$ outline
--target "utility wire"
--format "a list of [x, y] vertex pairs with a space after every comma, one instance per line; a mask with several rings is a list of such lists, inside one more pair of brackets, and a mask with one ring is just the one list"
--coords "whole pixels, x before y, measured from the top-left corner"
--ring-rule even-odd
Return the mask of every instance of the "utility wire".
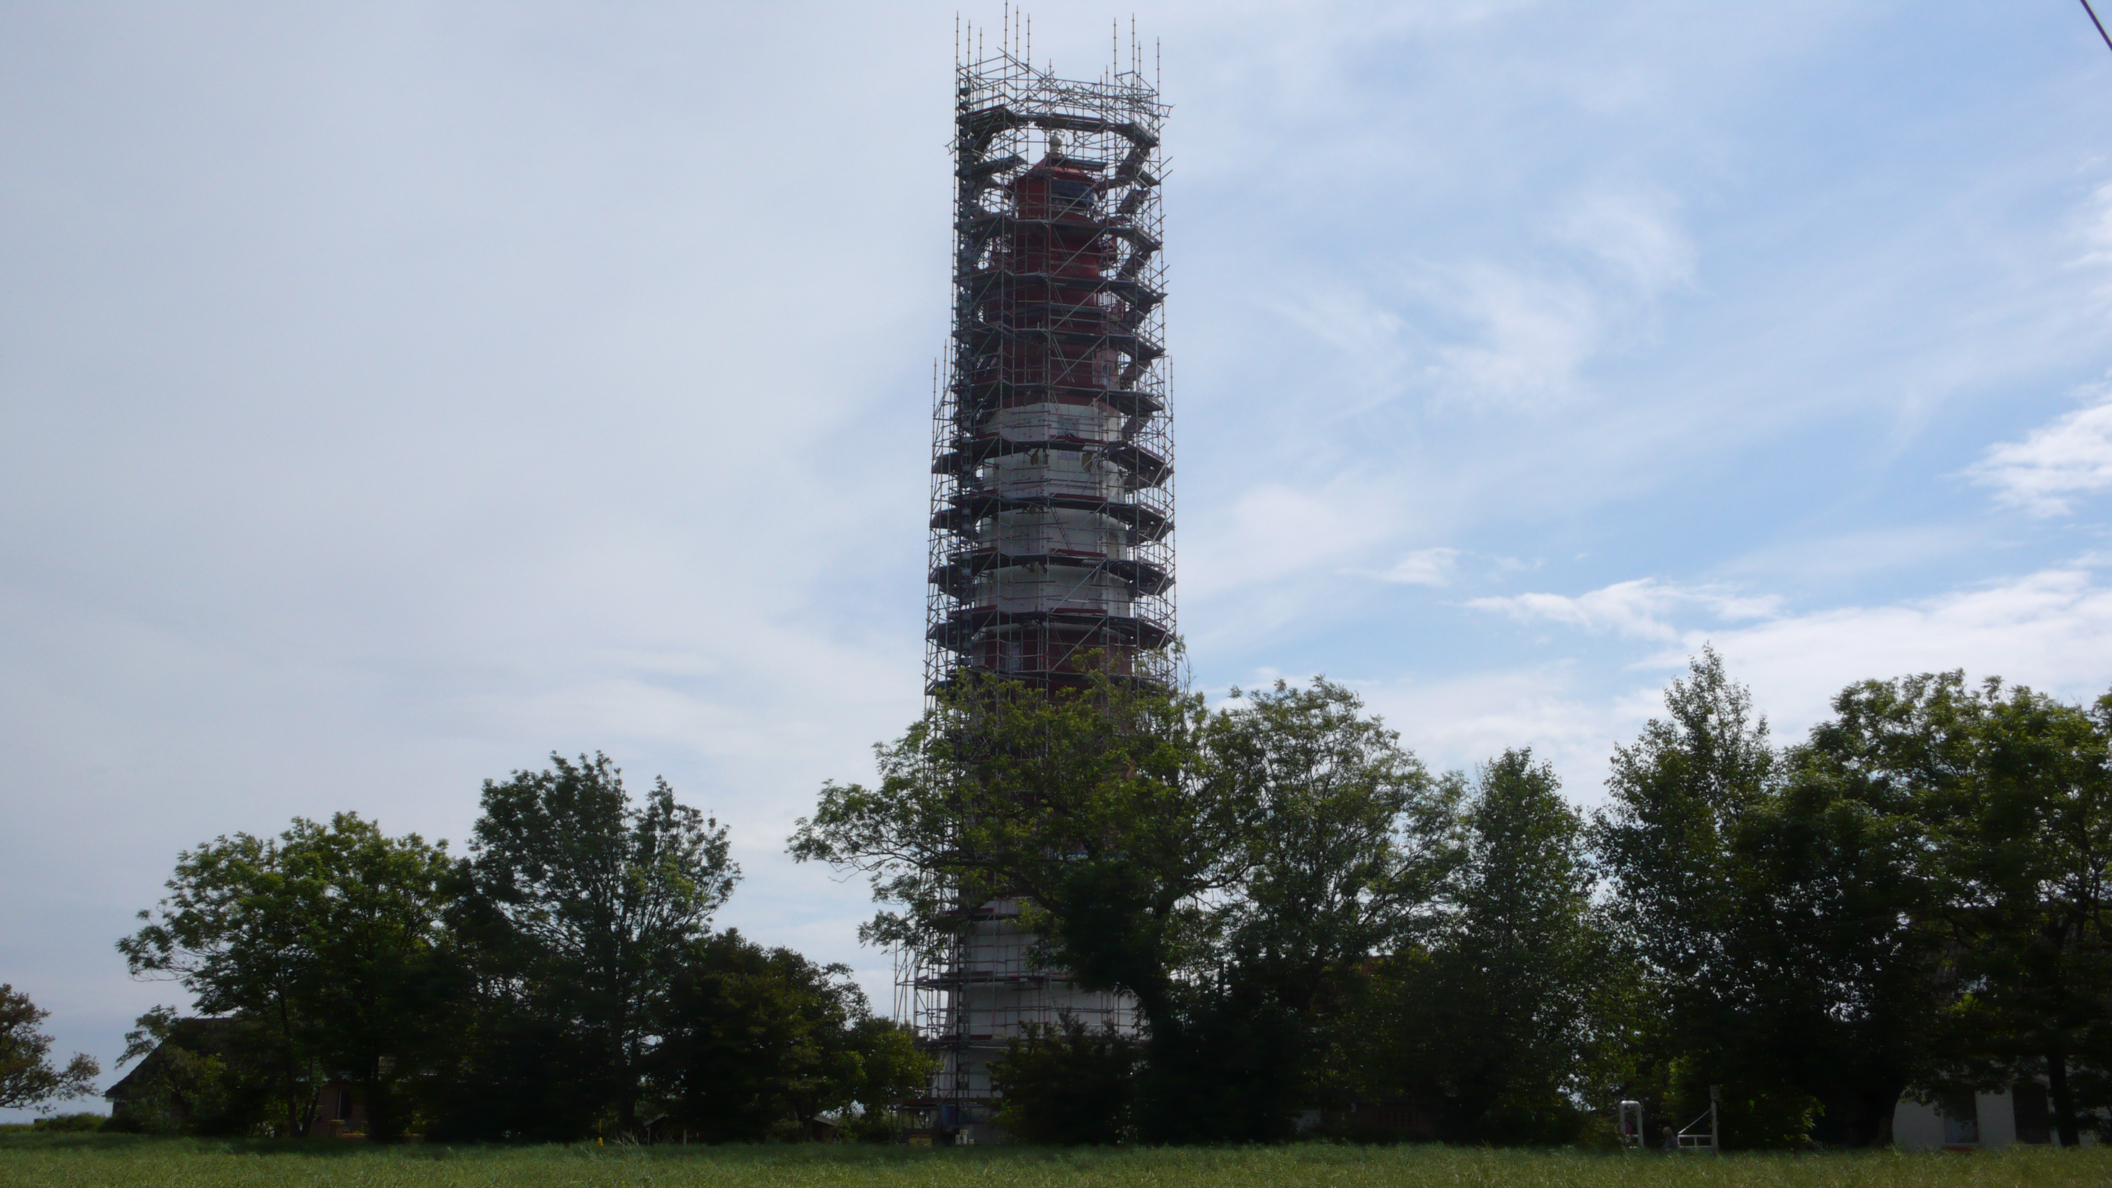
[[2108, 34], [2105, 27], [2098, 17], [2088, 0], [2080, 0], [2109, 49], [2112, 48], [2112, 34]]

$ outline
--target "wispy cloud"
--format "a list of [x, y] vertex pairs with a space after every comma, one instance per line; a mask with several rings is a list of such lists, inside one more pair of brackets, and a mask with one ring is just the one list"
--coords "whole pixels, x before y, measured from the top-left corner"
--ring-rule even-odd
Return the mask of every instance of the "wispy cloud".
[[1580, 192], [1554, 222], [1557, 239], [1591, 253], [1628, 285], [1634, 295], [1649, 299], [1692, 284], [1699, 251], [1680, 224], [1676, 194], [1650, 187], [1597, 185]]
[[1379, 575], [1382, 581], [1399, 584], [1439, 587], [1449, 585], [1456, 576], [1459, 549], [1438, 547], [1417, 550], [1406, 555], [1390, 569]]
[[1682, 636], [1669, 617], [1680, 608], [1696, 608], [1722, 621], [1764, 618], [1778, 613], [1780, 599], [1774, 596], [1751, 596], [1718, 585], [1684, 586], [1646, 578], [1617, 583], [1576, 596], [1542, 593], [1474, 598], [1465, 604], [1475, 609], [1505, 613], [1522, 622], [1542, 621], [1572, 625], [1597, 633], [1609, 632], [1636, 638], [1672, 641]]
[[2084, 698], [2103, 692], [2112, 650], [2112, 590], [2079, 566], [2050, 569], [1976, 588], [1886, 605], [1840, 608], [1804, 615], [1784, 616], [1733, 629], [1684, 634], [1679, 647], [1662, 650], [1652, 662], [1669, 668], [1681, 664], [1706, 640], [1723, 652], [1735, 676], [1753, 685], [1758, 703], [1781, 725], [1796, 731], [1825, 715], [1830, 697], [1855, 680], [1964, 668], [1971, 676], [1999, 675], [2067, 697]]
[[2070, 412], [2031, 432], [2023, 441], [1992, 445], [1966, 473], [1976, 482], [1994, 488], [1997, 500], [2045, 517], [2070, 513], [2074, 499], [2112, 488], [2112, 392], [2101, 392], [2090, 406]]

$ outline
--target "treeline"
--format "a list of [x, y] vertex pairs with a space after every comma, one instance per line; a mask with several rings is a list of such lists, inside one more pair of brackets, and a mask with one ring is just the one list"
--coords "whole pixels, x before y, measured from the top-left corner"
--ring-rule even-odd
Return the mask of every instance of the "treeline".
[[1269, 1141], [1290, 1137], [1301, 1113], [1353, 1101], [1371, 1108], [1327, 1114], [1359, 1136], [1551, 1144], [1605, 1138], [1618, 1101], [1640, 1099], [1654, 1121], [1698, 1116], [1718, 1089], [1726, 1146], [1881, 1145], [1902, 1094], [1940, 1101], [2021, 1082], [2044, 1083], [2058, 1140], [2073, 1145], [2112, 1098], [2112, 696], [2089, 708], [1956, 673], [1853, 684], [1803, 741], [1780, 747], [1712, 652], [1666, 690], [1665, 713], [1614, 754], [1604, 807], [1580, 815], [1528, 750], [1504, 752], [1471, 775], [1430, 773], [1346, 688], [1323, 681], [1235, 696], [1224, 706], [1111, 678], [1053, 697], [997, 681], [963, 687], [881, 752], [877, 785], [830, 785], [792, 840], [796, 856], [869, 872], [882, 910], [863, 937], [941, 956], [977, 904], [1018, 901], [1042, 962], [1088, 988], [1129, 994], [1144, 1025], [1133, 1035], [1069, 1024], [1031, 1031], [995, 1068], [1006, 1131], [1034, 1142]]
[[885, 1138], [889, 1103], [923, 1089], [930, 1065], [905, 1032], [874, 1014], [848, 971], [708, 927], [738, 879], [723, 827], [678, 802], [663, 781], [635, 801], [604, 756], [486, 783], [468, 855], [457, 857], [415, 835], [392, 837], [354, 814], [295, 823], [279, 837], [226, 836], [181, 854], [166, 898], [119, 947], [135, 976], [176, 978], [196, 999], [197, 1018], [161, 1008], [142, 1018], [125, 1057], [142, 1061], [121, 1086], [114, 1122], [135, 1129], [306, 1136], [349, 1094], [370, 1138], [567, 1141], [592, 1136], [728, 1141], [800, 1136], [825, 1116]]
[[[1851, 685], [1804, 740], [1779, 746], [1717, 657], [1707, 652], [1666, 691], [1664, 713], [1614, 754], [1603, 807], [1580, 814], [1530, 750], [1505, 751], [1471, 773], [1432, 773], [1346, 688], [1324, 681], [1239, 694], [1213, 710], [1198, 697], [1107, 678], [1055, 696], [999, 682], [962, 686], [880, 753], [875, 785], [829, 785], [790, 841], [794, 856], [867, 872], [883, 905], [862, 939], [941, 955], [980, 904], [1015, 901], [1043, 966], [1135, 1002], [1135, 1032], [1094, 1031], [1074, 1021], [1029, 1032], [994, 1068], [1006, 1133], [1034, 1143], [1280, 1141], [1317, 1112], [1343, 1137], [1532, 1144], [1608, 1141], [1617, 1102], [1641, 1100], [1654, 1124], [1696, 1117], [1718, 1091], [1726, 1146], [1881, 1145], [1901, 1094], [1938, 1102], [2022, 1082], [2043, 1084], [2060, 1141], [2105, 1128], [2112, 1069], [2112, 696], [2086, 707], [1954, 673]], [[677, 802], [664, 781], [633, 799], [606, 758], [552, 759], [552, 768], [488, 783], [466, 855], [346, 814], [270, 837], [227, 836], [181, 854], [167, 896], [119, 946], [135, 976], [179, 979], [198, 1012], [151, 1011], [131, 1038], [119, 1123], [141, 1129], [296, 1135], [322, 1132], [349, 1090], [370, 1138], [748, 1140], [832, 1132], [879, 1140], [897, 1135], [894, 1104], [927, 1095], [932, 1056], [869, 1005], [846, 970], [709, 927], [737, 883], [724, 828]]]

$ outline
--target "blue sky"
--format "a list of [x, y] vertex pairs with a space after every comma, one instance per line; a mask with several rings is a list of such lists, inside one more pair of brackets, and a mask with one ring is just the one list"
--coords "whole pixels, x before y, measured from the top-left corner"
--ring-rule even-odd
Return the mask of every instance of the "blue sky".
[[[128, 1019], [176, 991], [127, 981], [112, 946], [187, 844], [349, 808], [433, 838], [465, 836], [481, 779], [595, 747], [729, 821], [747, 878], [723, 920], [886, 981], [883, 956], [856, 947], [864, 888], [783, 858], [781, 841], [822, 780], [866, 775], [869, 747], [918, 711], [931, 362], [945, 340], [951, 6], [92, 5], [15, 2], [0, 8], [0, 775], [0, 975], [52, 1009], [61, 1045], [114, 1061]], [[1789, 739], [1849, 680], [1958, 666], [2085, 698], [2112, 686], [2112, 142], [2112, 57], [2075, 3], [1491, 3], [1149, 4], [1136, 17], [1165, 47], [1170, 348], [1176, 376], [1181, 624], [1203, 689], [1321, 673], [1355, 685], [1433, 765], [1465, 767], [1509, 745], [1534, 745], [1584, 805], [1685, 657], [1712, 641]], [[1106, 62], [1110, 12], [1069, 3], [1035, 9], [1035, 57], [1090, 77]]]

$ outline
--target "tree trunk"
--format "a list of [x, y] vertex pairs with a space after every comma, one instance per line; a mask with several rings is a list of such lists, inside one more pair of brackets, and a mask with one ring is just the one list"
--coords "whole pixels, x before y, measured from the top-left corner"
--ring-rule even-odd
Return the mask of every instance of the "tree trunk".
[[1902, 1080], [1886, 1078], [1882, 1084], [1867, 1080], [1861, 1086], [1851, 1086], [1838, 1095], [1824, 1100], [1824, 1119], [1831, 1119], [1839, 1141], [1848, 1146], [1859, 1148], [1885, 1147], [1891, 1143], [1894, 1111], [1905, 1086]]
[[2074, 1147], [2080, 1143], [2079, 1126], [2069, 1083], [2065, 1052], [2057, 1050], [2047, 1053], [2048, 1090], [2060, 1145], [2064, 1147]]
[[314, 1120], [313, 1100], [305, 1111], [300, 1104], [298, 1059], [290, 1013], [285, 994], [281, 991], [274, 996], [278, 1014], [285, 1080], [285, 1103], [289, 1133], [287, 1137], [307, 1139]]

